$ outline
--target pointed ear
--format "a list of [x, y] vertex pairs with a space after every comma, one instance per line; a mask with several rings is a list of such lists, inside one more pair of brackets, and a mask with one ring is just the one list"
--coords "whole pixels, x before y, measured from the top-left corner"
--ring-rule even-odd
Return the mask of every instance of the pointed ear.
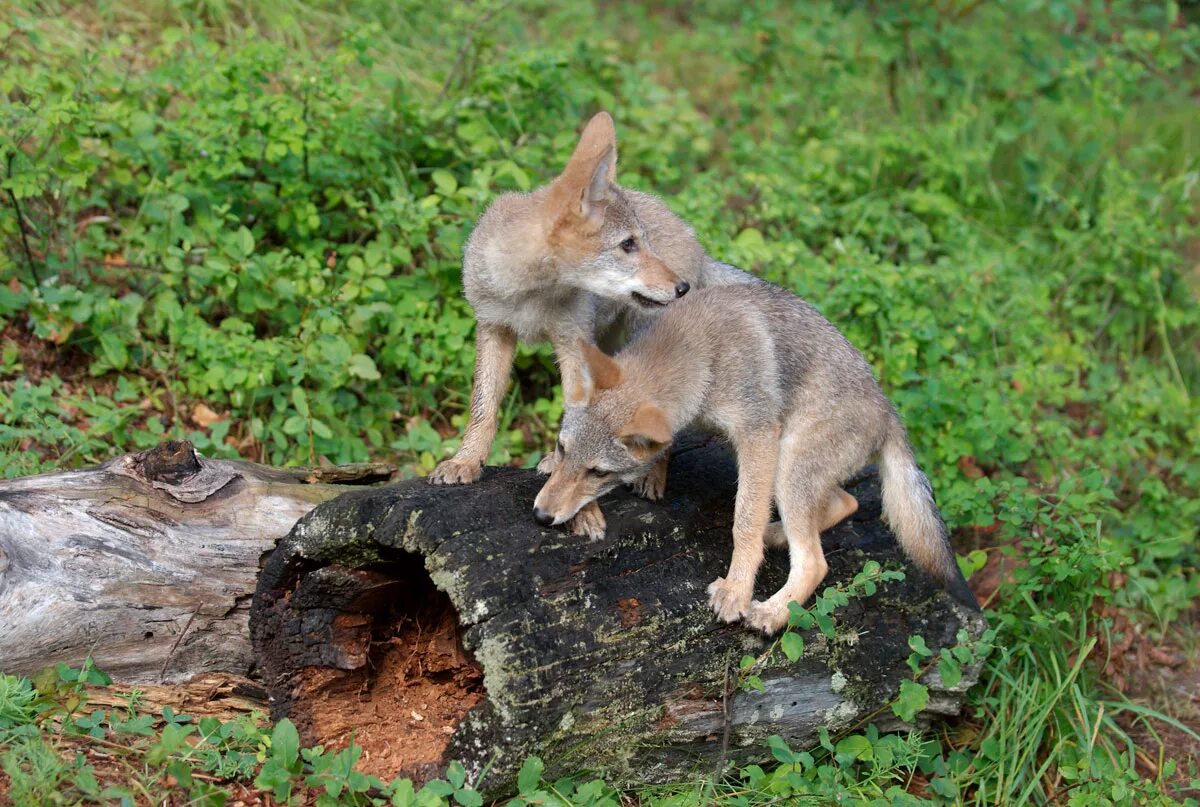
[[569, 215], [590, 218], [601, 212], [597, 209], [608, 199], [610, 185], [614, 183], [617, 157], [615, 128], [611, 116], [606, 112], [599, 112], [588, 122], [571, 157], [559, 178], [555, 180], [553, 197], [557, 206]]
[[610, 389], [619, 385], [622, 379], [622, 372], [619, 364], [593, 344], [587, 341], [581, 340], [582, 351], [587, 369], [596, 390]]
[[657, 453], [672, 440], [672, 434], [669, 423], [663, 410], [653, 403], [645, 402], [638, 406], [631, 418], [622, 429], [618, 436], [630, 451], [637, 457], [647, 457]]
[[591, 218], [602, 212], [599, 208], [608, 200], [615, 173], [616, 152], [613, 146], [604, 151], [594, 167], [591, 179], [581, 195], [579, 208], [581, 215], [585, 218]]
[[564, 398], [567, 406], [586, 406], [592, 399], [595, 392], [617, 386], [621, 382], [622, 374], [619, 364], [588, 341], [580, 338], [579, 343], [581, 369], [576, 378], [564, 386]]

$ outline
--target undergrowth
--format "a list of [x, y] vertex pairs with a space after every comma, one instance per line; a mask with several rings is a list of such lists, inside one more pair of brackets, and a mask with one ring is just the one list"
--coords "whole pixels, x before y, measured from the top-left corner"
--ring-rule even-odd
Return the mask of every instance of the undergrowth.
[[[461, 295], [458, 264], [469, 227], [495, 194], [537, 186], [559, 170], [586, 115], [605, 107], [617, 117], [622, 183], [662, 194], [712, 252], [808, 297], [866, 354], [908, 427], [961, 553], [983, 552], [973, 584], [986, 600], [995, 643], [965, 718], [938, 734], [856, 735], [853, 759], [835, 737], [808, 751], [773, 747], [779, 768], [641, 794], [647, 801], [781, 803], [789, 775], [805, 786], [879, 803], [1167, 804], [1194, 795], [1194, 734], [1165, 701], [1145, 698], [1146, 659], [1175, 648], [1193, 672], [1200, 473], [1197, 338], [1200, 31], [1194, 5], [1128, 2], [752, 3], [629, 4], [482, 2], [437, 8], [411, 0], [305, 4], [297, 0], [72, 4], [21, 0], [0, 11], [0, 470], [7, 477], [97, 461], [171, 437], [188, 437], [205, 453], [288, 465], [387, 459], [418, 475], [454, 450], [464, 422], [473, 360], [472, 315]], [[561, 405], [549, 346], [523, 347], [491, 462], [532, 465], [551, 444]], [[61, 748], [41, 729], [4, 741], [7, 765], [51, 767]], [[266, 728], [254, 729], [255, 757], [268, 749]], [[287, 755], [306, 777], [316, 763]]]

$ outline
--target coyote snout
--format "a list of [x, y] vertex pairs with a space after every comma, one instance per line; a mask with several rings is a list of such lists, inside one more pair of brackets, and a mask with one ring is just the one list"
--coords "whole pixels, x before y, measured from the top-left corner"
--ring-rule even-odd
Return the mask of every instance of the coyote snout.
[[644, 308], [660, 308], [685, 295], [690, 289], [690, 284], [671, 271], [663, 261], [648, 251], [644, 251], [639, 257], [637, 269], [632, 278], [631, 296], [638, 305]]
[[644, 473], [637, 462], [624, 451], [620, 444], [609, 438], [598, 444], [591, 442], [591, 434], [581, 434], [566, 450], [561, 439], [556, 450], [557, 464], [535, 499], [533, 518], [543, 526], [561, 525], [571, 520], [585, 507], [624, 482], [633, 481]]
[[534, 503], [534, 518], [542, 527], [564, 524], [576, 515], [580, 509], [613, 488], [619, 481], [610, 474], [598, 472], [594, 469], [587, 469], [573, 462], [560, 462], [537, 496]]

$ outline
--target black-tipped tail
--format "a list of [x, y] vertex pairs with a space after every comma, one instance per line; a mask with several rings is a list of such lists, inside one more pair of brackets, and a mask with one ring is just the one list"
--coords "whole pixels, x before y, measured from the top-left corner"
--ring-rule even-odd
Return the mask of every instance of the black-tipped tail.
[[902, 426], [897, 421], [880, 453], [880, 467], [882, 483], [884, 513], [901, 546], [916, 565], [940, 583], [959, 603], [978, 611], [980, 606], [960, 570], [944, 523], [936, 507], [928, 480], [917, 466]]

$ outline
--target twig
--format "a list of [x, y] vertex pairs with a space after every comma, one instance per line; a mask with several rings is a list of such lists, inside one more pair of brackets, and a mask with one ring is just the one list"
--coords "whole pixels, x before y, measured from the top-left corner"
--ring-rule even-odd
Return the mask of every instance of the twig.
[[722, 775], [726, 764], [731, 730], [731, 722], [729, 706], [730, 687], [732, 664], [732, 654], [726, 656], [724, 684], [722, 694], [722, 712], [723, 728], [721, 748], [716, 767], [714, 771], [712, 783], [714, 791]]
[[160, 683], [165, 683], [165, 673], [172, 658], [181, 641], [188, 631], [198, 613], [204, 604], [200, 602], [190, 616], [183, 629], [173, 644], [160, 670]]
[[[29, 245], [25, 231], [23, 214], [17, 198], [14, 191], [10, 188], [8, 194], [17, 218], [17, 228], [27, 260], [30, 272], [34, 279], [36, 285], [40, 286], [42, 281], [37, 271], [31, 249]], [[13, 164], [14, 154], [9, 154], [7, 162], [7, 174], [10, 178], [13, 174]]]

